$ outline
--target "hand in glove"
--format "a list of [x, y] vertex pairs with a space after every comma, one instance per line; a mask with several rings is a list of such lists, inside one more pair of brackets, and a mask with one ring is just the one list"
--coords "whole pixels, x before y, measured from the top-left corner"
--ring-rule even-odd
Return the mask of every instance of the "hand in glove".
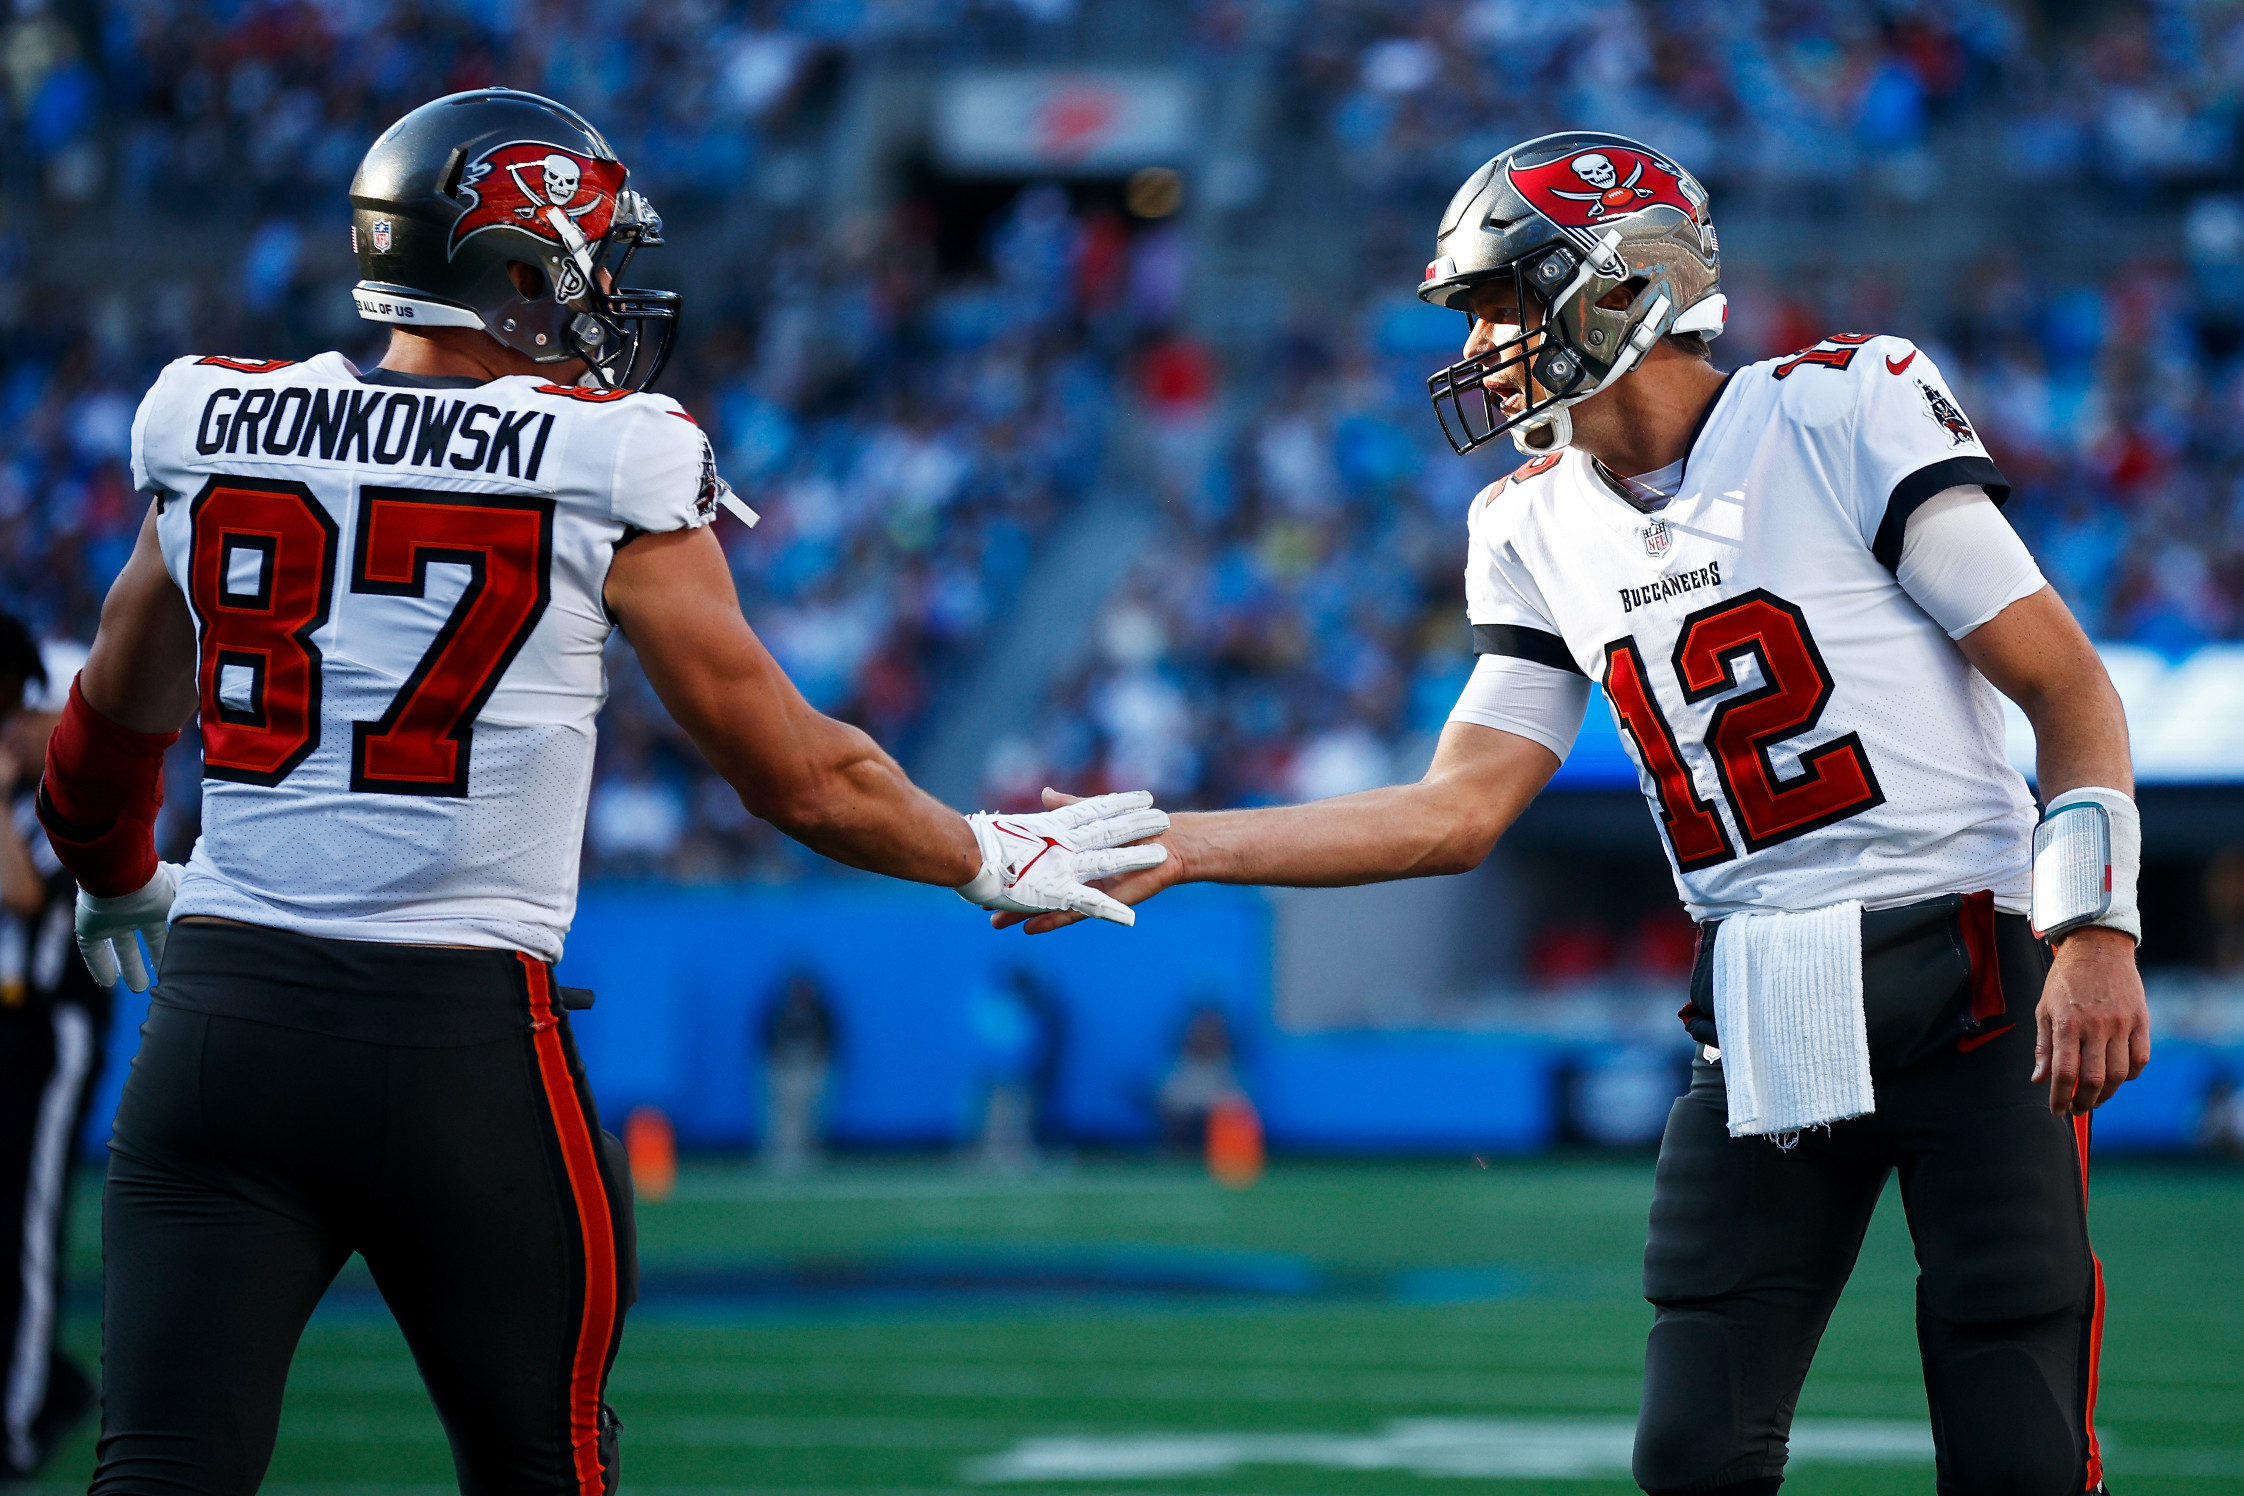
[[76, 938], [83, 957], [96, 982], [106, 989], [114, 984], [122, 971], [126, 984], [134, 993], [147, 991], [152, 981], [133, 934], [137, 931], [146, 941], [151, 959], [160, 968], [168, 931], [168, 915], [182, 870], [179, 865], [159, 862], [155, 875], [137, 892], [108, 898], [97, 897], [80, 890], [76, 907]]
[[1134, 925], [1134, 910], [1087, 884], [1091, 881], [1157, 865], [1168, 856], [1165, 847], [1124, 845], [1162, 834], [1170, 826], [1168, 814], [1152, 807], [1152, 795], [1140, 791], [1099, 796], [1049, 811], [1015, 815], [982, 813], [966, 817], [984, 856], [982, 871], [957, 890], [964, 898], [989, 910], [1026, 914], [1068, 911], [1125, 925]]

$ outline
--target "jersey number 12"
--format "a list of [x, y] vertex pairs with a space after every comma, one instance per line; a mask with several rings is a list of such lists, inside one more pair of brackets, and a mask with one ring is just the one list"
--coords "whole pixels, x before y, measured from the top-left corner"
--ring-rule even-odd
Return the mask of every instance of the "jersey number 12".
[[[1834, 686], [1800, 608], [1762, 588], [1685, 617], [1671, 661], [1687, 702], [1694, 703], [1736, 689], [1736, 658], [1751, 654], [1758, 662], [1761, 684], [1717, 704], [1704, 735], [1726, 800], [1751, 853], [1878, 807], [1885, 801], [1858, 735], [1850, 733], [1798, 755], [1798, 773], [1780, 779], [1770, 749], [1817, 726]], [[1652, 780], [1678, 868], [1687, 872], [1726, 862], [1739, 854], [1712, 802], [1700, 796], [1673, 730], [1657, 703], [1637, 641], [1629, 636], [1607, 645], [1604, 685]]]
[[[422, 598], [432, 562], [465, 565], [470, 577], [456, 604], [380, 719], [352, 723], [351, 790], [372, 793], [459, 796], [467, 794], [474, 721], [549, 603], [554, 503], [548, 499], [368, 486], [361, 489], [349, 582], [353, 593]], [[201, 632], [198, 671], [206, 775], [265, 786], [279, 785], [320, 744], [322, 656], [311, 637], [328, 622], [337, 573], [339, 537], [334, 521], [304, 484], [261, 479], [213, 478], [192, 502], [188, 589]]]

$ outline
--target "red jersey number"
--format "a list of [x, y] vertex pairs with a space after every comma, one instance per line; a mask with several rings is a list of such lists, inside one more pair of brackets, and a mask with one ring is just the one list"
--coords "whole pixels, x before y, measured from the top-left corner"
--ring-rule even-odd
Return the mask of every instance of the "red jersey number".
[[[1835, 687], [1800, 608], [1760, 588], [1684, 618], [1672, 662], [1687, 702], [1695, 703], [1738, 687], [1737, 661], [1750, 655], [1758, 664], [1761, 684], [1717, 704], [1704, 735], [1727, 803], [1750, 853], [1847, 819], [1885, 802], [1858, 734], [1848, 734], [1799, 755], [1797, 773], [1780, 778], [1771, 750], [1816, 727]], [[1636, 641], [1628, 637], [1608, 644], [1605, 689], [1653, 784], [1678, 868], [1687, 872], [1725, 862], [1738, 855], [1711, 801], [1700, 798], [1689, 767], [1652, 691]]]
[[[350, 581], [353, 593], [424, 597], [430, 563], [462, 563], [470, 577], [452, 611], [380, 719], [353, 723], [351, 789], [365, 793], [465, 796], [475, 719], [541, 617], [550, 599], [552, 501], [371, 487], [363, 491]], [[214, 477], [192, 503], [188, 591], [201, 631], [198, 667], [205, 772], [214, 778], [277, 786], [320, 745], [322, 655], [310, 637], [328, 621], [337, 571], [338, 527], [301, 483]]]
[[1664, 823], [1679, 869], [1690, 871], [1731, 860], [1736, 854], [1729, 836], [1710, 802], [1698, 796], [1679, 745], [1651, 690], [1639, 649], [1632, 637], [1608, 645], [1604, 687], [1623, 725], [1637, 745], [1639, 756], [1654, 781]]
[[432, 561], [465, 564], [471, 575], [450, 615], [380, 720], [354, 722], [351, 789], [373, 793], [462, 796], [467, 793], [474, 720], [538, 622], [549, 602], [553, 507], [550, 500], [500, 498], [369, 486], [363, 489], [351, 581], [352, 593], [423, 597]]
[[338, 535], [333, 521], [305, 486], [291, 482], [213, 477], [192, 502], [188, 589], [200, 627], [198, 682], [206, 774], [216, 778], [269, 786], [279, 784], [318, 746], [320, 730], [321, 654], [310, 638], [329, 619]]
[[1815, 728], [1835, 687], [1799, 607], [1759, 588], [1749, 593], [1686, 618], [1675, 651], [1674, 666], [1690, 703], [1736, 688], [1736, 660], [1751, 655], [1758, 663], [1763, 684], [1717, 704], [1705, 735], [1724, 789], [1751, 852], [1757, 851], [1857, 815], [1885, 801], [1858, 735], [1851, 733], [1799, 755], [1796, 775], [1779, 779], [1771, 748]]

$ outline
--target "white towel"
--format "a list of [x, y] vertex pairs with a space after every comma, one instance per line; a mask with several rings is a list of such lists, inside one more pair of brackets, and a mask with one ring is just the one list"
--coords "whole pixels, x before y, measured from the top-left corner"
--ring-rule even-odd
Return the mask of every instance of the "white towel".
[[1810, 911], [1742, 913], [1720, 923], [1714, 953], [1714, 1004], [1728, 1104], [1728, 1130], [1734, 1136], [1785, 1134], [1874, 1112], [1862, 984], [1860, 901], [1851, 901]]

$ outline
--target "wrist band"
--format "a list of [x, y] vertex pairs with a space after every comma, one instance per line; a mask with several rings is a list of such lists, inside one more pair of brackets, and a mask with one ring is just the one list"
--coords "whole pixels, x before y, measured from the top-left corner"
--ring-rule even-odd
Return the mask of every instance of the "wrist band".
[[2054, 940], [2088, 924], [2116, 929], [2140, 942], [2141, 926], [2137, 895], [2141, 840], [2139, 811], [2130, 797], [2112, 788], [2088, 785], [2053, 796], [2033, 837], [2031, 924], [2037, 937]]

